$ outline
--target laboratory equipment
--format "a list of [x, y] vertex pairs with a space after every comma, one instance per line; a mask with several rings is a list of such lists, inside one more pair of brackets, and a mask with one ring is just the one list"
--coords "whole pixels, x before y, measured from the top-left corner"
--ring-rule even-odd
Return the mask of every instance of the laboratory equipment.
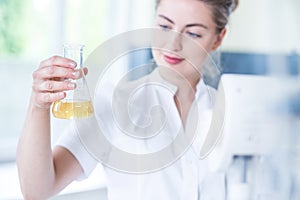
[[85, 76], [82, 69], [83, 45], [77, 44], [67, 44], [63, 46], [63, 51], [64, 57], [74, 60], [77, 64], [76, 69], [82, 73], [82, 77], [76, 80], [72, 80], [72, 82], [76, 83], [76, 89], [74, 90], [66, 91], [66, 97], [62, 100], [54, 102], [52, 108], [52, 112], [55, 117], [65, 119], [78, 119], [90, 117], [93, 115], [94, 110]]
[[298, 187], [297, 184], [292, 185], [293, 182], [291, 176], [292, 172], [290, 154], [292, 151], [291, 141], [295, 141], [295, 133], [291, 134], [292, 131], [297, 132], [296, 127], [291, 128], [290, 117], [285, 111], [286, 109], [284, 102], [286, 98], [297, 91], [297, 82], [284, 77], [278, 78], [274, 77], [247, 75], [238, 75], [226, 74], [221, 77], [220, 85], [222, 86], [223, 90], [217, 98], [225, 98], [225, 114], [222, 133], [218, 142], [214, 149], [208, 157], [209, 162], [209, 166], [211, 170], [225, 173], [226, 181], [226, 200], [275, 200], [290, 199], [292, 190], [297, 191], [291, 187]]

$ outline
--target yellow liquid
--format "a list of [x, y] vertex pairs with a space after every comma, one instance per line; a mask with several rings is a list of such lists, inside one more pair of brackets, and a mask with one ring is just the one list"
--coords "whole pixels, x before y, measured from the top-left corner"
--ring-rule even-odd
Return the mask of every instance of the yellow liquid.
[[54, 116], [55, 117], [63, 119], [80, 119], [90, 117], [92, 116], [94, 111], [93, 106], [91, 101], [79, 101], [75, 102], [67, 101], [55, 101], [52, 108], [52, 112]]

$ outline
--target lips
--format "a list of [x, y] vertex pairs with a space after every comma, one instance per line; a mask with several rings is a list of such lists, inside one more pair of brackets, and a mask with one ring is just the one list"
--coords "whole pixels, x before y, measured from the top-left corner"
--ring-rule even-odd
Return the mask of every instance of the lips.
[[178, 64], [184, 60], [184, 59], [168, 55], [163, 55], [164, 60], [169, 64], [174, 65]]

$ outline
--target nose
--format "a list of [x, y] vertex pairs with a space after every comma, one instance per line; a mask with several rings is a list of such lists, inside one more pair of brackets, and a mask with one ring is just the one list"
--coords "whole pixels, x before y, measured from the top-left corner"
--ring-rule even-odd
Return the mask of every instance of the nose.
[[178, 52], [182, 50], [182, 37], [181, 33], [177, 32], [171, 32], [170, 37], [168, 43], [168, 50], [176, 52]]

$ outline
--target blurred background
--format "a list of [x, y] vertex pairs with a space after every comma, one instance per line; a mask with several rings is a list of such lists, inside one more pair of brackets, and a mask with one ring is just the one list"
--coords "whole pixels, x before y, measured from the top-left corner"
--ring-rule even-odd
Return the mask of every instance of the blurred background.
[[[22, 199], [19, 187], [15, 159], [16, 148], [19, 135], [25, 118], [31, 90], [32, 73], [39, 65], [41, 61], [53, 55], [62, 55], [62, 44], [67, 43], [78, 43], [85, 44], [84, 55], [88, 55], [100, 44], [118, 33], [139, 28], [151, 27], [154, 14], [155, 0], [87, 0], [0, 0], [0, 87], [1, 91], [0, 106], [0, 199]], [[220, 56], [220, 64], [222, 73], [256, 74], [269, 74], [299, 76], [300, 68], [300, 61], [299, 57], [300, 51], [300, 0], [240, 0], [240, 4], [237, 10], [232, 14], [228, 28], [228, 32], [222, 46], [219, 50]], [[105, 196], [105, 179], [100, 166], [88, 180], [72, 184], [59, 196], [53, 199], [81, 199], [88, 196], [88, 199], [99, 199], [99, 196]], [[67, 122], [62, 120], [53, 119], [53, 144]]]

